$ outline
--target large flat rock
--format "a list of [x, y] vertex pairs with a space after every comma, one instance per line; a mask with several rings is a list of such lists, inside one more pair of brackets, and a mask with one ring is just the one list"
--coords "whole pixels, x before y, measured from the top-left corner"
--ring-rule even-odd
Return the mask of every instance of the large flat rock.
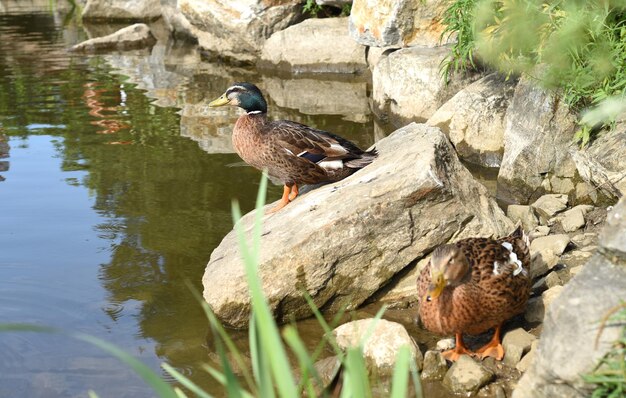
[[[316, 305], [329, 313], [343, 308], [354, 309], [389, 281], [391, 277], [414, 260], [422, 258], [436, 246], [450, 240], [477, 235], [503, 235], [510, 232], [513, 226], [482, 185], [475, 181], [459, 160], [444, 134], [438, 128], [412, 123], [376, 143], [380, 154], [374, 163], [342, 181], [324, 186], [302, 195], [280, 212], [264, 216], [259, 269], [264, 289], [274, 316], [280, 321], [310, 316], [311, 311], [301, 293], [305, 289], [313, 298]], [[203, 278], [204, 297], [221, 320], [229, 326], [246, 328], [250, 314], [250, 299], [235, 233], [231, 231], [212, 253]], [[247, 232], [251, 230], [254, 216], [251, 212], [240, 221]]]
[[454, 76], [448, 84], [441, 77], [440, 68], [441, 62], [449, 55], [450, 49], [446, 47], [427, 48], [423, 47], [410, 47], [391, 52], [386, 52], [380, 57], [372, 71], [372, 89], [373, 111], [382, 117], [388, 117], [395, 125], [403, 125], [407, 121], [425, 121], [435, 113], [437, 109], [464, 87], [479, 78], [478, 74], [469, 73], [463, 76]]
[[496, 167], [500, 166], [504, 149], [503, 139], [505, 114], [514, 91], [516, 83], [515, 79], [508, 79], [496, 73], [492, 73], [471, 84], [460, 91], [437, 110], [426, 123], [441, 128], [452, 142], [461, 158], [472, 163], [487, 167]]
[[71, 51], [93, 53], [114, 50], [128, 50], [141, 48], [150, 46], [155, 44], [156, 40], [147, 25], [142, 23], [138, 23], [119, 30], [109, 35], [90, 39], [75, 45], [71, 49]]
[[88, 0], [82, 13], [83, 19], [100, 20], [154, 20], [161, 16], [161, 0]]
[[225, 59], [238, 63], [251, 64], [255, 63], [264, 41], [274, 33], [302, 20], [302, 2], [295, 0], [245, 0], [228, 2], [212, 0], [178, 0], [176, 10], [166, 10], [165, 16], [172, 31], [179, 35], [194, 38], [205, 53], [215, 58]]
[[264, 43], [258, 64], [259, 68], [272, 70], [279, 69], [295, 73], [361, 73], [368, 70], [365, 53], [365, 47], [355, 42], [348, 34], [348, 17], [343, 18], [309, 19], [275, 33]]

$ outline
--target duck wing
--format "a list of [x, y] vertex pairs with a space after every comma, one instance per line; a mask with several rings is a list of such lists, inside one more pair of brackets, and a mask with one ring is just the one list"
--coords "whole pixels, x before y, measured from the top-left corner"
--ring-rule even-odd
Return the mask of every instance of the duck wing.
[[323, 161], [346, 160], [360, 158], [364, 151], [351, 142], [343, 138], [328, 132], [320, 130], [292, 121], [281, 120], [269, 123], [266, 127], [266, 131], [268, 138], [274, 140], [276, 144], [283, 148], [287, 152], [314, 163], [319, 163]]
[[460, 243], [466, 246], [470, 254], [466, 254], [472, 267], [472, 282], [481, 289], [474, 299], [480, 303], [480, 307], [484, 309], [483, 313], [475, 315], [476, 331], [490, 327], [502, 322], [523, 311], [530, 293], [531, 282], [529, 270], [530, 262], [530, 256], [526, 238], [522, 231], [518, 237], [517, 231], [507, 237], [495, 240], [478, 238], [470, 239]]

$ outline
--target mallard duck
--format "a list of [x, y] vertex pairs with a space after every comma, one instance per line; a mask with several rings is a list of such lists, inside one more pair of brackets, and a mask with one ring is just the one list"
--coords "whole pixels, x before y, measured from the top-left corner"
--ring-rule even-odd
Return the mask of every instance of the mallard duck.
[[338, 181], [371, 163], [377, 155], [376, 149], [365, 152], [348, 140], [328, 132], [316, 129], [296, 122], [285, 120], [270, 121], [267, 116], [267, 104], [259, 88], [250, 83], [234, 83], [221, 96], [210, 103], [209, 107], [217, 107], [227, 105], [238, 106], [247, 112], [238, 118], [233, 129], [232, 140], [235, 150], [245, 162], [260, 170], [267, 169], [270, 178], [281, 182], [285, 185], [280, 203], [269, 212], [274, 212], [282, 208], [297, 197], [299, 186], [303, 184], [315, 184]]
[[[432, 253], [430, 261], [420, 274], [417, 280], [418, 297], [420, 302], [419, 315], [423, 326], [432, 332], [443, 335], [455, 334], [456, 347], [443, 353], [444, 358], [454, 362], [463, 354], [484, 358], [490, 356], [500, 360], [504, 357], [504, 350], [500, 342], [500, 333], [503, 322], [524, 311], [530, 293], [531, 281], [529, 270], [530, 264], [529, 239], [519, 226], [515, 231], [508, 236], [499, 239], [481, 238], [471, 238], [437, 247]], [[475, 352], [471, 352], [463, 343], [462, 334], [466, 333], [474, 335], [482, 333], [492, 328], [496, 329], [490, 342]]]

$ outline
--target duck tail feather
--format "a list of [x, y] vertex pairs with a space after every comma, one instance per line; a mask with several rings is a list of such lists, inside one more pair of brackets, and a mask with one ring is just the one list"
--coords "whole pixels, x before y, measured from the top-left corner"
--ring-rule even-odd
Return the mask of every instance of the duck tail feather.
[[370, 150], [362, 153], [358, 158], [352, 159], [345, 161], [345, 166], [350, 168], [359, 169], [364, 167], [368, 165], [373, 162], [378, 155], [378, 151], [374, 148]]

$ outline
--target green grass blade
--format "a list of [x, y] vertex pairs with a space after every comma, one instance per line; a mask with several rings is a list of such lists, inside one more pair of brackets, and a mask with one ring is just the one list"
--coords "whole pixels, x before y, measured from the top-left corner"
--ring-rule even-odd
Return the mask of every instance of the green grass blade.
[[383, 315], [386, 310], [387, 306], [383, 305], [377, 312], [370, 322], [366, 331], [362, 336], [360, 343], [361, 347], [363, 347], [368, 339], [370, 338], [375, 329]]
[[265, 351], [259, 347], [263, 347], [257, 326], [256, 327], [257, 322], [253, 315], [250, 322], [249, 338], [251, 343], [251, 351], [253, 345], [255, 353], [254, 358], [252, 363], [253, 369], [257, 382], [257, 387], [260, 391], [259, 396], [271, 398], [275, 397], [274, 387], [272, 382], [269, 357]]
[[295, 328], [289, 325], [283, 332], [283, 336], [286, 342], [295, 354], [298, 360], [301, 374], [301, 380], [300, 384], [307, 393], [307, 396], [312, 397], [316, 396], [315, 390], [313, 382], [315, 380], [321, 388], [323, 384], [313, 362], [314, 359], [310, 356], [305, 347]]
[[419, 373], [416, 362], [412, 359], [410, 362], [410, 372], [415, 391], [415, 397], [417, 398], [421, 398], [423, 397], [423, 393], [421, 385], [421, 380], [419, 376]]
[[237, 398], [241, 397], [241, 393], [242, 389], [232, 369], [232, 367], [228, 359], [224, 348], [222, 339], [219, 336], [217, 329], [222, 326], [218, 322], [210, 324], [213, 336], [215, 336], [215, 345], [223, 370], [223, 374], [226, 379], [227, 397]]
[[[241, 212], [236, 201], [233, 205], [233, 218], [246, 273], [251, 297], [251, 301], [260, 343], [263, 348], [264, 353], [267, 353], [275, 385], [281, 397], [297, 397], [297, 389], [286, 352], [281, 340], [279, 332], [262, 289], [261, 282], [258, 272], [258, 252], [249, 250], [241, 222]], [[260, 217], [257, 217], [253, 232], [253, 247], [260, 247], [260, 236], [261, 232]], [[259, 203], [264, 202], [259, 198]], [[266, 178], [264, 174], [263, 181]]]
[[409, 369], [411, 358], [411, 352], [407, 346], [402, 346], [398, 351], [394, 368], [390, 398], [405, 398], [407, 395], [409, 375]]
[[250, 320], [248, 335], [249, 343], [250, 355], [252, 366], [252, 371], [254, 379], [257, 384], [260, 382], [261, 378], [260, 371], [265, 367], [260, 363], [261, 358], [260, 357], [261, 353], [259, 347], [259, 343], [256, 328], [256, 323], [253, 315]]
[[[347, 349], [344, 375], [344, 384], [350, 384], [353, 397], [371, 398], [371, 390], [369, 384], [368, 373], [364, 361], [362, 349], [359, 347], [352, 347]], [[345, 382], [346, 378], [349, 382]]]
[[332, 331], [337, 323], [338, 324], [345, 310], [346, 309], [342, 309], [337, 315], [330, 324], [328, 324], [319, 310], [308, 293], [304, 291], [304, 297], [312, 311], [318, 322], [322, 327], [325, 332], [319, 347], [323, 348], [323, 344], [327, 342], [331, 345], [337, 356], [339, 356], [340, 360], [343, 358], [344, 354], [343, 350], [339, 347], [334, 338]]
[[218, 333], [214, 338], [221, 338], [228, 350], [232, 355], [232, 357], [239, 368], [248, 387], [254, 394], [255, 390], [255, 383], [242, 356], [237, 347], [228, 334], [206, 301], [201, 296], [199, 292], [188, 282], [188, 288], [201, 305], [208, 320], [214, 331]]
[[188, 398], [188, 397], [180, 388], [176, 387], [174, 387], [174, 391], [176, 394], [178, 398]]
[[[219, 371], [209, 365], [206, 364], [202, 366], [204, 370], [208, 373], [219, 383], [224, 386], [228, 385], [227, 384], [227, 379], [225, 375]], [[253, 398], [255, 397], [243, 389], [240, 391], [243, 397], [244, 398]]]
[[166, 363], [162, 363], [161, 367], [177, 381], [182, 385], [193, 393], [198, 397], [203, 398], [213, 398], [212, 395], [207, 393], [185, 376], [179, 372], [174, 368], [170, 365]]
[[268, 176], [266, 170], [264, 170], [262, 176], [260, 183], [259, 189], [257, 193], [255, 208], [255, 217], [254, 232], [253, 234], [254, 238], [254, 242], [253, 251], [257, 259], [260, 254], [260, 240], [262, 229], [262, 220], [264, 213], [263, 209], [265, 204], [266, 199], [267, 185]]

